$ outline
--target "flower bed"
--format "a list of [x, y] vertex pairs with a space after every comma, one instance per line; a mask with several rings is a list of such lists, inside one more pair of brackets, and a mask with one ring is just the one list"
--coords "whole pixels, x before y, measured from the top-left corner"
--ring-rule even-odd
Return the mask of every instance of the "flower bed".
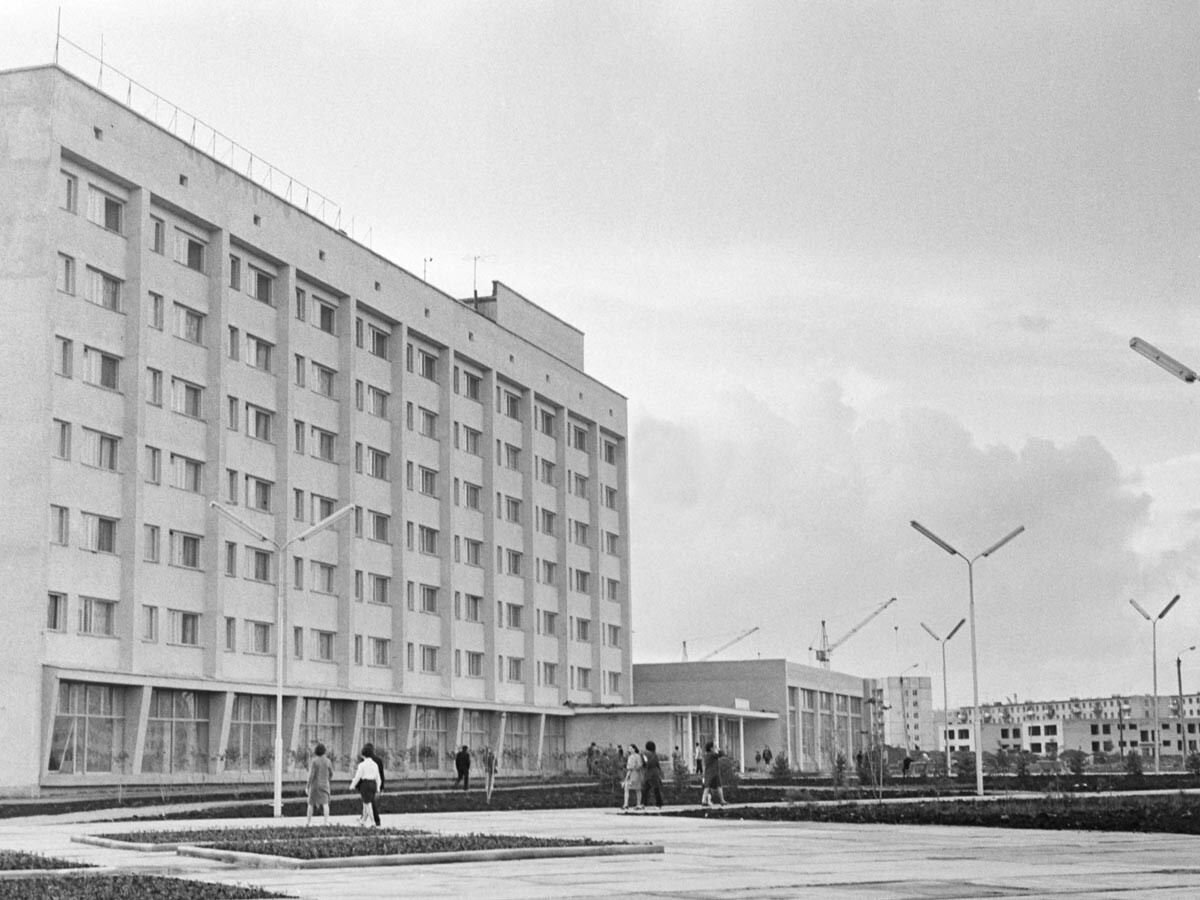
[[0, 871], [17, 871], [86, 868], [91, 868], [89, 864], [79, 863], [27, 852], [8, 850], [0, 850]]
[[384, 833], [360, 829], [359, 835], [331, 837], [259, 840], [250, 836], [206, 844], [209, 849], [278, 856], [296, 859], [324, 859], [405, 854], [454, 853], [466, 851], [610, 846], [621, 842], [581, 839], [542, 838], [520, 835], [407, 833]]
[[263, 898], [281, 898], [289, 896], [266, 891], [259, 888], [216, 884], [156, 876], [134, 875], [62, 875], [0, 880], [0, 900], [132, 900], [259, 900]]
[[797, 805], [785, 807], [753, 807], [675, 811], [672, 815], [742, 820], [835, 822], [840, 823], [938, 825], [1065, 830], [1113, 831], [1200, 834], [1200, 797], [1182, 794], [1173, 796], [1095, 797], [1072, 795], [1054, 798], [898, 803], [851, 803], [836, 805]]
[[429, 832], [414, 830], [382, 829], [368, 833], [359, 825], [301, 826], [290, 825], [286, 826], [267, 826], [252, 828], [202, 828], [183, 830], [140, 831], [94, 835], [111, 841], [135, 844], [196, 844], [230, 840], [231, 836], [244, 841], [262, 842], [279, 840], [324, 839], [359, 837], [365, 834], [395, 836], [421, 835]]

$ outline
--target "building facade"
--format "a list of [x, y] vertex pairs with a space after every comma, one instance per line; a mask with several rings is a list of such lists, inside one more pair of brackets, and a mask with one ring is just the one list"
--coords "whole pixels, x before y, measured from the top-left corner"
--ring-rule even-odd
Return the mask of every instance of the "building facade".
[[[506, 768], [539, 768], [566, 757], [567, 703], [628, 703], [631, 689], [626, 400], [584, 372], [584, 334], [497, 282], [490, 296], [458, 301], [58, 67], [0, 72], [0, 292], [7, 312], [0, 365], [10, 388], [1, 399], [4, 531], [0, 594], [9, 619], [0, 642], [9, 675], [0, 685], [0, 708], [9, 734], [25, 735], [0, 772], [0, 794], [87, 783], [270, 779], [278, 655], [282, 655], [282, 732], [288, 773], [298, 776], [317, 740], [326, 744], [341, 770], [367, 739], [390, 755], [393, 767], [444, 768], [456, 745], [499, 747]], [[349, 506], [345, 517], [300, 542], [293, 539]]]
[[914, 753], [924, 753], [938, 749], [937, 744], [938, 733], [932, 706], [932, 679], [928, 676], [889, 676], [873, 680], [873, 695], [876, 701], [874, 708], [878, 710], [879, 724], [885, 745]]

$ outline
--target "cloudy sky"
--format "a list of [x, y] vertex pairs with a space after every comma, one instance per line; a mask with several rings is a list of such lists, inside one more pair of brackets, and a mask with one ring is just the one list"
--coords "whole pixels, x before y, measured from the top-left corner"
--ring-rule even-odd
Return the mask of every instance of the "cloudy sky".
[[[481, 289], [497, 278], [586, 331], [589, 372], [629, 396], [636, 661], [676, 660], [684, 639], [694, 659], [755, 625], [762, 629], [722, 656], [784, 656], [805, 662], [825, 620], [834, 641], [890, 596], [900, 600], [833, 653], [836, 668], [865, 675], [893, 675], [914, 664], [940, 687], [940, 652], [919, 623], [945, 634], [967, 611], [967, 568], [908, 527], [914, 518], [972, 556], [1022, 524], [1027, 532], [975, 567], [982, 699], [1090, 696], [1151, 689], [1151, 627], [1128, 605], [1131, 596], [1156, 613], [1177, 592], [1184, 598], [1159, 626], [1160, 689], [1174, 690], [1174, 655], [1200, 639], [1200, 385], [1184, 385], [1128, 349], [1135, 334], [1200, 367], [1200, 7], [1193, 3], [1013, 2], [498, 3], [62, 2], [63, 33], [109, 62], [341, 204], [356, 236], [411, 270], [460, 297], [471, 293], [475, 255]], [[56, 10], [39, 0], [6, 0], [0, 68], [51, 61]], [[948, 647], [951, 704], [970, 702], [969, 636], [965, 628]], [[1200, 691], [1200, 651], [1184, 656], [1185, 690]]]

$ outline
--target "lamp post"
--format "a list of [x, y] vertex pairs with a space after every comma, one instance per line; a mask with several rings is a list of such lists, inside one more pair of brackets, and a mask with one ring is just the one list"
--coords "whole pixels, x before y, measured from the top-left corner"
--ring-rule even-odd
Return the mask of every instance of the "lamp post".
[[1178, 702], [1178, 715], [1180, 722], [1181, 753], [1186, 762], [1188, 746], [1186, 734], [1184, 706], [1184, 697], [1182, 683], [1181, 658], [1184, 653], [1196, 650], [1196, 645], [1192, 645], [1180, 651], [1177, 655], [1176, 659]]
[[976, 783], [977, 795], [984, 796], [983, 782], [982, 733], [981, 708], [979, 697], [974, 595], [973, 590], [973, 565], [978, 559], [988, 557], [1024, 531], [1024, 526], [1019, 526], [990, 547], [970, 559], [913, 519], [910, 525], [928, 539], [953, 556], [958, 556], [966, 562], [968, 569], [969, 595], [969, 612], [971, 643], [974, 719], [974, 736], [976, 763]]
[[948, 713], [948, 689], [947, 685], [946, 644], [952, 639], [965, 623], [966, 619], [962, 618], [954, 627], [944, 639], [939, 637], [924, 621], [920, 623], [922, 627], [934, 640], [939, 642], [941, 646], [941, 651], [943, 678], [943, 706], [944, 722], [942, 739], [943, 751], [947, 753], [948, 761], [948, 742], [946, 738], [946, 732], [949, 726]]
[[1179, 600], [1181, 596], [1177, 594], [1168, 603], [1158, 615], [1153, 617], [1131, 597], [1130, 603], [1145, 619], [1151, 622], [1152, 628], [1152, 655], [1153, 675], [1152, 679], [1154, 703], [1154, 752], [1155, 774], [1160, 774], [1160, 749], [1161, 745], [1160, 722], [1160, 714], [1158, 706], [1157, 675], [1157, 640], [1156, 636], [1157, 622], [1162, 619]]
[[282, 817], [282, 725], [284, 636], [282, 631], [284, 602], [286, 589], [286, 551], [292, 544], [301, 542], [339, 522], [355, 509], [354, 505], [348, 505], [338, 510], [281, 544], [215, 501], [210, 501], [211, 508], [249, 534], [273, 547], [276, 551], [277, 567], [276, 615], [275, 619], [276, 641], [276, 702], [274, 756], [274, 795], [273, 814], [276, 819]]

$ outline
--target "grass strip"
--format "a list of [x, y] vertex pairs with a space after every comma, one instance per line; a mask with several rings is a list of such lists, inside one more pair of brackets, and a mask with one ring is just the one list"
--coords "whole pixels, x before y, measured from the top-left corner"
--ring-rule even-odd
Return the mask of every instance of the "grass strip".
[[23, 851], [5, 850], [0, 850], [0, 871], [19, 871], [88, 868], [89, 864], [74, 862]]
[[284, 898], [290, 896], [271, 892], [255, 887], [216, 884], [160, 876], [116, 874], [112, 875], [77, 875], [45, 876], [0, 880], [0, 900], [262, 900], [266, 898]]

